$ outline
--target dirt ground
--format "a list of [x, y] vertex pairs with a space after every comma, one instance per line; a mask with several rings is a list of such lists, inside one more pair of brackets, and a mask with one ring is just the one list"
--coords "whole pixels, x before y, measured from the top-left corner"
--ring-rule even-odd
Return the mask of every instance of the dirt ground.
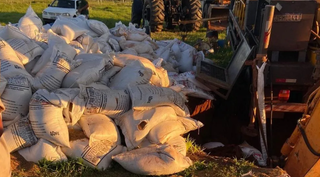
[[[223, 176], [222, 172], [217, 173], [216, 169], [230, 166], [234, 164], [232, 158], [226, 157], [210, 156], [204, 153], [196, 153], [198, 154], [187, 155], [194, 161], [204, 161], [207, 163], [211, 161], [219, 165], [213, 169], [198, 170], [193, 172], [191, 176], [198, 177], [202, 177], [209, 176], [207, 177]], [[39, 176], [40, 168], [34, 163], [25, 161], [23, 157], [16, 152], [12, 154], [11, 159], [11, 163], [14, 176], [28, 177], [35, 176]], [[279, 167], [273, 168], [265, 168], [253, 167], [247, 174], [242, 177], [286, 177], [287, 173]], [[97, 172], [95, 176], [103, 176], [120, 177], [118, 176], [125, 177], [130, 177], [134, 175], [127, 171], [122, 168], [116, 168], [117, 171], [113, 171], [112, 173], [108, 172], [107, 173], [103, 172]], [[169, 177], [181, 177], [181, 175], [172, 175]], [[87, 175], [82, 175], [85, 176]]]

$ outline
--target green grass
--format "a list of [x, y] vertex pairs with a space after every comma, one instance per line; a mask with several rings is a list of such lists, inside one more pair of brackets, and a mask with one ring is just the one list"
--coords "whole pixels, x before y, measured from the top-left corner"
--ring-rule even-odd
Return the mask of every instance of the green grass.
[[239, 159], [234, 159], [228, 164], [224, 164], [220, 162], [214, 161], [207, 162], [203, 161], [200, 161], [194, 162], [194, 164], [182, 172], [178, 173], [178, 175], [186, 177], [200, 176], [203, 177], [213, 177], [211, 176], [218, 177], [238, 177], [248, 172], [252, 169], [254, 168], [254, 164], [243, 159], [237, 160]]
[[202, 147], [196, 144], [195, 142], [196, 141], [191, 138], [190, 137], [189, 133], [186, 139], [186, 145], [187, 153], [192, 153], [190, 154], [198, 153], [203, 151]]

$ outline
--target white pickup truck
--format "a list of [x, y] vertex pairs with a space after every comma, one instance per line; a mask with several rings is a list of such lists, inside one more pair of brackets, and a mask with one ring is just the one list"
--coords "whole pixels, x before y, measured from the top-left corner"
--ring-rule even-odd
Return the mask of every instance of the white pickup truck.
[[43, 10], [42, 15], [42, 17], [44, 24], [53, 22], [56, 20], [57, 16], [61, 15], [65, 17], [69, 17], [72, 18], [78, 16], [77, 9], [79, 4], [79, 0], [55, 0], [50, 4], [49, 4], [47, 8]]

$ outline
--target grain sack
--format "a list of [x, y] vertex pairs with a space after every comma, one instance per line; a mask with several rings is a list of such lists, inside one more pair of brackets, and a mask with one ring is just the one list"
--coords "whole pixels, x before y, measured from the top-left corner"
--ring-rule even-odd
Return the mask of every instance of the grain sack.
[[30, 40], [25, 41], [25, 40], [17, 38], [11, 38], [13, 39], [8, 39], [7, 41], [12, 48], [14, 49], [17, 54], [17, 55], [20, 60], [24, 65], [30, 62], [36, 58], [34, 57], [40, 56], [43, 54], [44, 50], [37, 44], [34, 41]]
[[110, 80], [113, 76], [121, 70], [121, 67], [115, 66], [114, 65], [111, 69], [104, 71], [102, 76], [100, 80], [101, 83], [107, 86], [109, 86]]
[[120, 44], [121, 49], [126, 50], [124, 49], [130, 48], [134, 49], [139, 54], [143, 53], [147, 53], [152, 54], [154, 51], [152, 47], [152, 46], [142, 42], [132, 41], [128, 41], [124, 39], [123, 39], [119, 41], [119, 46]]
[[106, 140], [102, 141], [94, 141], [90, 147], [88, 139], [82, 139], [74, 141], [70, 142], [70, 148], [67, 148], [63, 147], [62, 150], [67, 156], [74, 158], [81, 158], [83, 159], [85, 164], [93, 168], [98, 168], [96, 169], [103, 170], [109, 168], [112, 160], [112, 156], [123, 152], [126, 150], [124, 146], [118, 145], [114, 146], [114, 145]]
[[192, 161], [187, 157], [184, 156], [176, 150], [170, 145], [154, 145], [143, 148], [137, 149], [120, 154], [113, 157], [114, 160], [127, 170], [133, 173], [143, 175], [167, 175], [175, 173], [182, 171], [192, 165]]
[[79, 84], [83, 84], [86, 85], [99, 80], [102, 76], [102, 75], [105, 70], [105, 69], [109, 69], [114, 66], [113, 65], [113, 61], [106, 53], [105, 55], [99, 54], [81, 54], [76, 56], [75, 60], [82, 60], [82, 61], [81, 65], [72, 70], [67, 74], [63, 80], [62, 85], [63, 88], [67, 88], [71, 87], [75, 88], [79, 87]]
[[[174, 137], [166, 141], [164, 144], [166, 144], [170, 145], [183, 155], [186, 156], [186, 151], [187, 151], [186, 147], [186, 143], [185, 139], [181, 136], [178, 136]], [[151, 142], [147, 139], [144, 139], [140, 145], [138, 146], [142, 148], [145, 147], [152, 145], [153, 145], [155, 144]]]
[[132, 102], [132, 105], [133, 109], [138, 110], [144, 110], [153, 108], [159, 106], [171, 106], [175, 111], [177, 115], [185, 117], [190, 115], [189, 111], [186, 105], [185, 106], [186, 99], [181, 95], [175, 91], [169, 88], [159, 87], [148, 85], [139, 85], [133, 86], [129, 85], [128, 88]]
[[140, 61], [138, 60], [135, 61], [130, 63], [120, 70], [120, 72], [116, 74], [110, 83], [110, 88], [113, 89], [117, 89], [115, 90], [121, 89], [123, 90], [127, 88], [128, 84], [137, 85], [145, 84], [149, 83], [153, 73], [151, 69], [144, 67]]
[[70, 54], [68, 53], [72, 54], [67, 56], [71, 58], [73, 54], [76, 53], [75, 49], [71, 46], [66, 43], [65, 39], [64, 39], [59, 36], [55, 34], [50, 30], [47, 32], [49, 33], [48, 42], [48, 47], [44, 52], [35, 65], [31, 72], [33, 74], [31, 75], [36, 75], [39, 71], [45, 67], [48, 62], [50, 62], [50, 58], [53, 52], [53, 50], [54, 46], [58, 46], [61, 51], [65, 51], [65, 53]]
[[82, 97], [83, 98], [84, 98], [86, 102], [85, 106], [86, 108], [84, 113], [87, 114], [104, 114], [112, 118], [115, 118], [126, 112], [131, 108], [130, 105], [130, 97], [127, 91], [121, 90], [112, 90], [106, 86], [101, 84], [91, 83], [93, 84], [87, 85], [80, 85], [80, 93]]
[[19, 117], [18, 121], [13, 124], [9, 125], [5, 130], [2, 136], [5, 140], [6, 141], [9, 152], [13, 152], [23, 148], [31, 146], [35, 144], [38, 140], [32, 129], [31, 125], [27, 116], [23, 118]]
[[32, 73], [32, 69], [33, 69], [40, 58], [42, 56], [37, 56], [35, 59], [25, 65], [24, 64], [25, 69], [30, 75], [34, 76]]
[[182, 56], [181, 52], [178, 42], [176, 42], [172, 45], [171, 49], [176, 59], [179, 60], [181, 59], [181, 54]]
[[186, 142], [185, 138], [184, 138], [181, 136], [177, 136], [175, 137], [174, 137], [170, 139], [169, 138], [166, 142], [166, 144], [172, 145], [171, 146], [174, 148], [184, 156], [186, 156], [187, 151]]
[[151, 69], [154, 72], [150, 81], [152, 85], [154, 85], [164, 87], [168, 87], [170, 83], [169, 84], [169, 79], [167, 73], [167, 71], [161, 67], [157, 67], [149, 60], [145, 58], [133, 55], [127, 54], [117, 54], [116, 56], [115, 54], [114, 62], [116, 66], [124, 67], [126, 65], [136, 60], [138, 60], [147, 68]]
[[8, 121], [14, 120], [18, 115], [26, 116], [28, 113], [29, 109], [28, 105], [32, 95], [32, 90], [29, 82], [26, 76], [22, 75], [15, 75], [17, 76], [9, 77], [7, 79], [7, 84], [5, 89], [2, 95], [1, 94], [1, 99], [6, 109], [2, 114], [3, 118], [3, 120]]
[[108, 42], [111, 46], [113, 50], [117, 52], [121, 50], [119, 45], [118, 41], [114, 40], [116, 39], [110, 38], [108, 41]]
[[195, 56], [197, 51], [196, 50], [195, 48], [191, 48], [187, 50], [182, 52], [181, 57], [181, 59], [179, 61], [179, 71], [182, 72], [192, 71], [192, 69], [194, 61], [194, 56]]
[[190, 96], [206, 99], [214, 100], [215, 99], [213, 95], [213, 94], [208, 91], [206, 91], [200, 88], [192, 82], [188, 80], [181, 80], [176, 82], [176, 83], [184, 86], [184, 87], [181, 92], [185, 95]]
[[82, 28], [77, 25], [73, 23], [69, 23], [58, 17], [55, 21], [51, 28], [53, 32], [54, 32], [59, 35], [61, 35], [65, 37], [70, 41], [74, 40], [75, 39], [81, 35], [87, 32], [87, 30], [83, 28]]
[[168, 140], [180, 135], [188, 133], [190, 131], [197, 130], [195, 129], [199, 129], [204, 126], [201, 122], [191, 118], [189, 118], [180, 117], [176, 120], [170, 120], [164, 121], [158, 124], [151, 129], [147, 137], [152, 143], [159, 144], [157, 143], [163, 144], [168, 141]]
[[63, 100], [68, 102], [66, 108], [63, 108], [63, 115], [64, 119], [68, 126], [71, 125], [71, 126], [75, 125], [83, 114], [84, 113], [85, 105], [85, 101], [78, 96], [80, 92], [80, 89], [78, 88], [62, 88], [54, 91], [56, 94], [60, 94], [67, 95], [66, 100]]
[[22, 32], [16, 27], [9, 24], [10, 25], [7, 25], [0, 30], [0, 38], [4, 39], [2, 40], [7, 40], [16, 38], [19, 39], [23, 39], [25, 41], [31, 41], [31, 40], [27, 35]]
[[27, 10], [26, 14], [19, 20], [18, 25], [19, 29], [25, 34], [32, 39], [35, 39], [40, 32], [40, 28], [41, 29], [43, 24], [42, 23], [41, 19], [39, 18], [30, 5], [28, 9]]
[[86, 53], [88, 53], [94, 43], [94, 41], [92, 37], [90, 35], [86, 34], [84, 34], [80, 35], [80, 36], [76, 38], [76, 42], [77, 41], [82, 45], [85, 52]]
[[25, 69], [23, 65], [17, 56], [15, 52], [7, 42], [0, 38], [0, 51], [1, 69], [1, 75], [6, 78], [14, 76], [20, 74], [26, 75], [27, 76], [29, 81], [32, 81], [32, 78]]
[[82, 53], [86, 53], [86, 52], [81, 44], [77, 41], [72, 41], [68, 44], [71, 46], [76, 50], [78, 54]]
[[177, 72], [172, 72], [168, 73], [169, 78], [174, 80], [177, 81], [186, 80], [191, 82], [197, 86], [198, 87], [206, 91], [210, 91], [212, 90], [197, 80], [195, 74], [197, 73], [193, 71], [189, 71], [187, 72], [182, 73], [178, 74]]
[[156, 107], [148, 110], [142, 111], [137, 111], [131, 110], [126, 113], [115, 120], [120, 127], [125, 138], [125, 142], [128, 149], [132, 149], [139, 146], [139, 145], [145, 138], [148, 134], [151, 129], [155, 126], [163, 121], [168, 120], [173, 120], [177, 119], [177, 117], [173, 108], [166, 106], [167, 107], [163, 106], [164, 107]]
[[61, 151], [61, 147], [58, 146], [44, 139], [39, 139], [39, 141], [34, 145], [30, 147], [18, 151], [20, 155], [24, 157], [24, 159], [30, 162], [38, 163], [40, 160], [45, 159], [49, 161], [55, 161], [53, 162], [62, 161], [66, 161], [68, 160], [65, 154]]
[[85, 29], [87, 30], [86, 34], [90, 35], [92, 37], [98, 37], [99, 35], [92, 30], [91, 29], [88, 25], [87, 22], [88, 21], [85, 16], [79, 15], [79, 16], [72, 18], [60, 16], [58, 17], [62, 20], [66, 22], [64, 23], [72, 23], [80, 27], [81, 28]]
[[149, 54], [143, 53], [145, 54], [139, 54], [139, 56], [146, 58], [151, 61], [153, 61], [157, 59], [159, 57], [154, 54]]
[[149, 35], [148, 36], [145, 32], [139, 31], [128, 31], [125, 35], [126, 39], [129, 40], [141, 42], [147, 39], [148, 38], [150, 38]]
[[7, 81], [1, 74], [0, 77], [0, 97], [4, 91], [6, 87]]
[[68, 147], [70, 146], [69, 141], [68, 129], [63, 116], [63, 108], [67, 108], [69, 98], [68, 95], [61, 94], [57, 94], [51, 91], [51, 93], [44, 89], [39, 89], [32, 97], [29, 106], [29, 118], [34, 132], [38, 138], [42, 138], [52, 142], [53, 143], [60, 146], [64, 146]]
[[1, 159], [0, 163], [1, 169], [0, 167], [0, 172], [1, 176], [6, 177], [11, 177], [11, 164], [10, 153], [7, 147], [6, 142], [3, 137], [2, 135], [0, 138], [0, 159]]
[[36, 75], [32, 85], [34, 89], [37, 89], [44, 88], [50, 91], [60, 88], [61, 85], [64, 77], [67, 74], [73, 69], [80, 64], [78, 63], [80, 62], [74, 60], [76, 53], [74, 49], [70, 50], [66, 49], [62, 49], [60, 45], [59, 46], [55, 45], [52, 50], [52, 53], [50, 57], [50, 62], [47, 63], [45, 67], [41, 69], [39, 73]]
[[117, 127], [113, 121], [114, 120], [112, 120], [106, 116], [101, 114], [94, 114], [92, 115], [86, 115], [82, 117], [81, 118], [79, 122], [80, 125], [85, 134], [89, 139], [89, 145], [92, 146], [95, 141], [98, 141], [107, 140], [114, 145], [120, 145], [121, 143], [120, 135]]
[[[144, 66], [149, 68], [151, 69], [155, 68], [152, 62], [151, 62], [147, 59], [143, 57], [135, 56], [137, 55], [125, 54], [116, 54], [114, 60], [116, 66], [124, 67], [126, 65], [134, 61], [139, 60]], [[133, 49], [127, 49], [130, 50], [135, 50]]]
[[97, 20], [87, 20], [87, 24], [90, 28], [92, 30], [96, 33], [101, 36], [102, 35], [106, 34], [110, 34], [108, 27], [102, 22]]

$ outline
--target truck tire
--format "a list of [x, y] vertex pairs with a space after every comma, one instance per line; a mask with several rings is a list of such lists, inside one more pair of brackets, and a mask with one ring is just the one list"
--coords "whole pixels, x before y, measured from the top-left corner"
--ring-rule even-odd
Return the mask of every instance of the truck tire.
[[200, 20], [202, 19], [202, 15], [201, 6], [200, 0], [183, 0], [182, 3], [183, 12], [182, 21], [199, 20], [199, 21], [192, 23], [184, 24], [186, 25], [181, 24], [180, 26], [180, 30], [183, 31], [195, 31], [199, 30], [200, 27], [202, 22]]
[[164, 10], [164, 4], [163, 0], [146, 0], [144, 1], [143, 12], [143, 26], [150, 26], [151, 33], [152, 32], [159, 32], [163, 29], [163, 25], [165, 17]]

